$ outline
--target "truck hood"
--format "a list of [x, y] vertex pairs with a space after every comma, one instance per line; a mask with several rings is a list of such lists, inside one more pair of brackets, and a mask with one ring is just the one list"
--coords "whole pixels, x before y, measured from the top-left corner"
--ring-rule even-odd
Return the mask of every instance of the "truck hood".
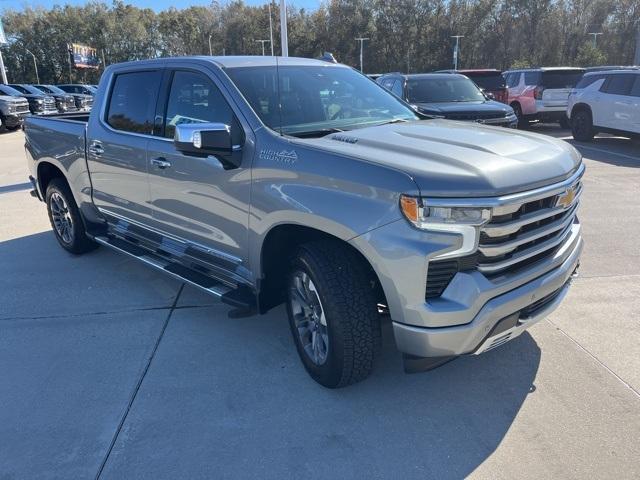
[[572, 175], [581, 164], [581, 155], [570, 145], [563, 141], [533, 133], [463, 122], [436, 119], [420, 121], [388, 124], [332, 134], [321, 138], [309, 139], [296, 139], [293, 143], [301, 143], [403, 171], [411, 176], [424, 196], [451, 197], [482, 197], [502, 195], [519, 192], [562, 181]]
[[21, 105], [25, 103], [25, 99], [23, 99], [20, 97], [15, 97], [7, 95], [0, 95], [0, 102], [9, 104], [14, 105]]

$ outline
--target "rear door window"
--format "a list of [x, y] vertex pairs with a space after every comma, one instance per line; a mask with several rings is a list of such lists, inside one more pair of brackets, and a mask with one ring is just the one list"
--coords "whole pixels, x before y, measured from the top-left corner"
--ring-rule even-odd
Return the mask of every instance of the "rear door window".
[[107, 122], [113, 129], [129, 132], [145, 134], [152, 134], [156, 104], [162, 76], [161, 70], [154, 71], [142, 71], [119, 74], [114, 79], [107, 112]]
[[541, 83], [546, 89], [559, 89], [574, 88], [582, 78], [584, 73], [582, 70], [551, 70], [542, 72]]
[[537, 86], [540, 82], [540, 72], [537, 72], [533, 71], [531, 72], [525, 72], [524, 75], [524, 81], [526, 86]]
[[602, 92], [610, 94], [627, 96], [631, 94], [631, 91], [634, 84], [635, 76], [634, 74], [611, 74], [601, 89]]

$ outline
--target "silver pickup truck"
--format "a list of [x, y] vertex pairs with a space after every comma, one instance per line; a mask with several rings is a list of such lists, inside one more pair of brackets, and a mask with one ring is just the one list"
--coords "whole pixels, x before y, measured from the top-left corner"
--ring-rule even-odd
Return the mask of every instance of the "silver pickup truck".
[[188, 57], [135, 62], [109, 66], [103, 75], [91, 114], [26, 119], [26, 148], [35, 196], [46, 202], [55, 237], [63, 248], [77, 255], [103, 244], [213, 294], [234, 307], [229, 314], [239, 316], [263, 313], [285, 302], [295, 345], [307, 372], [324, 387], [341, 387], [363, 379], [371, 372], [381, 341], [381, 321], [390, 316], [397, 348], [403, 353], [406, 371], [427, 370], [460, 355], [481, 353], [508, 342], [555, 309], [566, 294], [584, 248], [576, 215], [584, 169], [580, 154], [565, 142], [531, 133], [424, 117], [363, 75], [346, 66], [305, 59], [266, 57]]

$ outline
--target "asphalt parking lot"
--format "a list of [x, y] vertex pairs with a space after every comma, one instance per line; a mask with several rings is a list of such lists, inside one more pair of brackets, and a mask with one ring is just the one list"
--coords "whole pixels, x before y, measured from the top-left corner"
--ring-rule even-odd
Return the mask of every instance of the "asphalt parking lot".
[[[478, 357], [459, 359], [431, 372], [413, 375], [402, 374], [401, 360], [388, 335], [375, 372], [367, 381], [335, 392], [320, 387], [306, 375], [296, 355], [282, 308], [262, 317], [230, 319], [226, 305], [104, 248], [77, 258], [60, 249], [51, 233], [44, 205], [29, 196], [22, 132], [0, 134], [0, 479], [169, 478], [419, 478], [640, 478], [640, 144], [623, 138], [604, 137], [580, 146], [588, 167], [581, 210], [586, 245], [579, 277], [563, 305], [553, 315], [507, 345]], [[544, 124], [534, 130], [567, 139], [568, 132]]]

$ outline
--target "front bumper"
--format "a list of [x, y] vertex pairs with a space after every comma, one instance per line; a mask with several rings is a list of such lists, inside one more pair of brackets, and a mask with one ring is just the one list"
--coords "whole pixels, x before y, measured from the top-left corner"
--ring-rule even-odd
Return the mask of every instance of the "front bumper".
[[500, 126], [510, 128], [517, 128], [518, 120], [514, 113], [514, 115], [510, 115], [502, 118], [492, 119], [479, 120], [478, 123], [494, 126]]
[[6, 115], [3, 119], [3, 123], [10, 128], [16, 127], [22, 125], [24, 122], [24, 118], [30, 113], [26, 112], [24, 113], [13, 113]]
[[[393, 322], [394, 335], [398, 349], [404, 353], [417, 357], [448, 357], [466, 354], [479, 354], [496, 347], [518, 336], [525, 330], [551, 313], [561, 302], [568, 290], [571, 279], [578, 267], [583, 245], [578, 229], [577, 237], [560, 265], [547, 273], [515, 289], [489, 300], [469, 323], [447, 327], [427, 328]], [[541, 301], [543, 305], [538, 309], [530, 313], [526, 308]]]

